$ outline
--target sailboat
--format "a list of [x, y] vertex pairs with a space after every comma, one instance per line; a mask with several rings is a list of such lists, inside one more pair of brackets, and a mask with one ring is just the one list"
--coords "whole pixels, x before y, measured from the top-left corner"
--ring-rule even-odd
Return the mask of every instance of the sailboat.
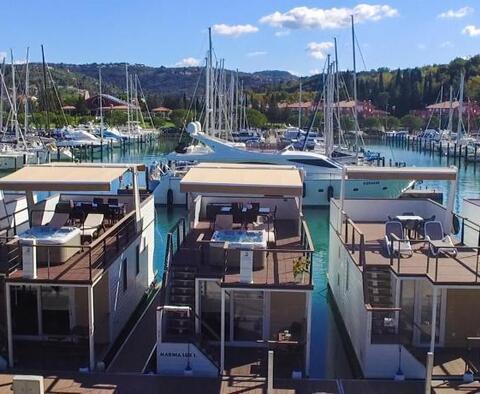
[[[324, 154], [312, 151], [297, 150], [291, 145], [279, 151], [261, 151], [250, 149], [244, 144], [226, 140], [216, 136], [215, 109], [218, 99], [215, 95], [213, 79], [211, 31], [209, 28], [209, 49], [206, 59], [206, 73], [205, 109], [204, 128], [199, 121], [189, 123], [186, 131], [194, 142], [188, 146], [179, 145], [175, 151], [166, 155], [161, 162], [154, 162], [150, 168], [149, 188], [153, 191], [156, 204], [177, 205], [184, 205], [186, 200], [185, 194], [180, 191], [180, 182], [188, 167], [197, 163], [204, 162], [239, 163], [281, 165], [288, 165], [302, 168], [305, 174], [303, 204], [307, 206], [327, 206], [332, 197], [339, 197], [343, 165]], [[353, 197], [367, 197], [392, 196], [399, 195], [409, 183], [396, 181], [372, 180], [366, 181], [356, 180], [347, 182], [346, 191], [346, 196]]]

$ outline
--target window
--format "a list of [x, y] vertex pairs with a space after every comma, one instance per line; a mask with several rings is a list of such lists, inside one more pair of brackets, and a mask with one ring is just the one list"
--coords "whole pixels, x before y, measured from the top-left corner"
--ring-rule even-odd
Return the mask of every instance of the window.
[[326, 160], [315, 158], [313, 159], [289, 159], [290, 162], [308, 165], [320, 167], [331, 168], [338, 168], [335, 164], [331, 163]]
[[122, 263], [122, 268], [123, 286], [123, 290], [124, 292], [127, 290], [128, 286], [128, 274], [127, 270], [128, 268], [127, 263], [127, 259], [125, 258]]
[[140, 245], [137, 245], [136, 248], [135, 252], [136, 252], [135, 258], [136, 264], [136, 274], [137, 276], [140, 272]]

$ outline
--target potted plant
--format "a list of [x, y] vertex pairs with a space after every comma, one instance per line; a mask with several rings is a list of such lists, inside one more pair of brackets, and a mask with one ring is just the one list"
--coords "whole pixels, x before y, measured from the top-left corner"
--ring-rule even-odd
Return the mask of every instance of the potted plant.
[[310, 262], [305, 256], [301, 256], [299, 257], [294, 259], [293, 262], [293, 271], [294, 279], [300, 283], [303, 283], [304, 279], [304, 274], [308, 272], [309, 272]]

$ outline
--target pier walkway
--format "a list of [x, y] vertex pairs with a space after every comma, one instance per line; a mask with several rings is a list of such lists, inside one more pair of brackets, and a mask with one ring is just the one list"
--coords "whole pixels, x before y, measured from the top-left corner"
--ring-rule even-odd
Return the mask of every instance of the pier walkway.
[[156, 313], [157, 307], [161, 305], [162, 297], [162, 291], [158, 290], [128, 336], [111, 361], [107, 368], [108, 373], [143, 373], [146, 366], [156, 344]]
[[[241, 393], [262, 394], [266, 393], [267, 385], [265, 379], [237, 378], [212, 379], [208, 378], [162, 377], [151, 375], [127, 374], [75, 374], [49, 375], [45, 376], [45, 393], [95, 393], [108, 394], [112, 393], [129, 394], [143, 393], [182, 394], [226, 394]], [[274, 388], [274, 393], [279, 394], [313, 393], [336, 394], [416, 394], [424, 393], [423, 381], [406, 381], [402, 382], [375, 380], [333, 380], [283, 380], [275, 381]], [[431, 392], [443, 394], [453, 393], [457, 389], [467, 392], [473, 392], [480, 387], [478, 383], [467, 385], [449, 386], [442, 382]], [[13, 375], [0, 374], [0, 393], [12, 393], [11, 387]]]

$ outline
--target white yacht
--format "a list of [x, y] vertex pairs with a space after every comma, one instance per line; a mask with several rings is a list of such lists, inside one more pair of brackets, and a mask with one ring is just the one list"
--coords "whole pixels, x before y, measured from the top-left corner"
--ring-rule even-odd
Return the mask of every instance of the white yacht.
[[[177, 205], [184, 205], [186, 200], [185, 194], [180, 191], [180, 181], [185, 173], [189, 166], [202, 162], [213, 162], [255, 164], [293, 165], [302, 168], [305, 174], [303, 204], [307, 206], [327, 206], [331, 197], [339, 195], [343, 165], [319, 153], [295, 150], [290, 146], [280, 151], [268, 151], [247, 150], [245, 144], [226, 141], [209, 135], [201, 131], [201, 126], [199, 122], [191, 122], [187, 127], [187, 131], [196, 143], [186, 147], [178, 146], [176, 151], [166, 155], [162, 163], [154, 163], [150, 169], [149, 188], [154, 191], [155, 200], [156, 204]], [[348, 182], [346, 193], [349, 198], [362, 197], [367, 197], [398, 196], [410, 183], [403, 181], [361, 180]]]
[[91, 145], [99, 146], [101, 143], [100, 139], [88, 131], [80, 128], [74, 128], [66, 127], [56, 131], [56, 138], [57, 140], [56, 145], [60, 147], [70, 146], [74, 146]]

